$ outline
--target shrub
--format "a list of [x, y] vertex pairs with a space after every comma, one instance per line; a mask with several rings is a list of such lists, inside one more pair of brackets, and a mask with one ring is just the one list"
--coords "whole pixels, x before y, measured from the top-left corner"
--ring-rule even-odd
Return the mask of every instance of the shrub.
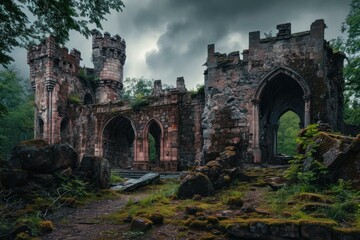
[[68, 104], [81, 105], [82, 105], [82, 100], [81, 102], [80, 96], [79, 96], [75, 94], [71, 94], [68, 98]]
[[304, 129], [300, 132], [299, 136], [296, 140], [298, 146], [298, 150], [299, 154], [295, 156], [293, 160], [289, 161], [291, 165], [290, 166], [285, 175], [286, 178], [292, 181], [305, 184], [312, 184], [316, 185], [320, 183], [321, 185], [324, 176], [327, 172], [327, 168], [313, 156], [319, 145], [319, 144], [315, 142], [316, 137], [319, 135], [318, 124], [313, 124]]

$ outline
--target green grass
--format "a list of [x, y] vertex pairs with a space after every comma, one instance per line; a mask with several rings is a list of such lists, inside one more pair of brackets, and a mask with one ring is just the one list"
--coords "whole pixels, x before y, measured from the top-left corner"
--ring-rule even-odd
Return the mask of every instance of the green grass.
[[117, 183], [121, 183], [125, 181], [125, 179], [119, 175], [115, 174], [116, 173], [111, 173], [110, 183], [111, 182], [113, 184]]

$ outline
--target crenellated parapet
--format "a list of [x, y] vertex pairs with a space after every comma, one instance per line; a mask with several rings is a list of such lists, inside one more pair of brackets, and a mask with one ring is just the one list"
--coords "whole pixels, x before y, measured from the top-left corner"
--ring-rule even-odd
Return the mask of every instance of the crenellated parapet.
[[65, 74], [76, 75], [79, 69], [81, 57], [81, 54], [78, 50], [74, 49], [69, 52], [67, 48], [58, 46], [54, 37], [51, 36], [38, 45], [33, 46], [29, 49], [27, 57], [27, 61], [30, 67], [30, 78], [31, 84], [35, 92], [36, 85], [34, 79], [41, 79], [45, 84], [48, 91], [52, 91], [57, 81], [57, 77], [61, 74]]
[[113, 101], [119, 99], [119, 92], [123, 86], [123, 66], [125, 62], [126, 58], [125, 50], [126, 46], [125, 40], [118, 35], [112, 36], [107, 32], [102, 35], [98, 30], [93, 30], [92, 33], [93, 54], [92, 55], [94, 66], [94, 71], [96, 82], [97, 87], [96, 98], [99, 103]]

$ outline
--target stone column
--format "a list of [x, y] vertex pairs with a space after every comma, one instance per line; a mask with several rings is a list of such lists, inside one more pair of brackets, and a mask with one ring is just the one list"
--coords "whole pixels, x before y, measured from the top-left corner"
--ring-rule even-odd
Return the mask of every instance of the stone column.
[[310, 99], [310, 95], [306, 95], [308, 96], [303, 96], [304, 104], [304, 126], [303, 126], [304, 128], [310, 124], [310, 105], [311, 107], [310, 103], [311, 103]]
[[260, 100], [258, 99], [254, 99], [252, 100], [253, 106], [253, 117], [251, 122], [253, 137], [253, 151], [254, 163], [260, 163], [262, 158], [261, 154], [260, 143], [259, 123], [259, 106]]

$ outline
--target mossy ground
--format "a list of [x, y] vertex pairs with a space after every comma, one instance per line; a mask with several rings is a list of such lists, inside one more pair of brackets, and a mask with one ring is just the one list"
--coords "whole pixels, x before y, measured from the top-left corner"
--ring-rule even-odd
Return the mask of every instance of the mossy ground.
[[[243, 226], [248, 226], [256, 222], [261, 222], [268, 225], [309, 224], [324, 225], [338, 232], [347, 232], [360, 231], [360, 216], [359, 211], [360, 195], [351, 189], [348, 183], [341, 181], [337, 184], [321, 189], [317, 189], [311, 186], [297, 185], [290, 185], [277, 191], [267, 186], [266, 179], [270, 177], [283, 177], [285, 168], [252, 166], [245, 169], [240, 178], [229, 187], [217, 192], [214, 196], [182, 200], [176, 198], [176, 191], [179, 184], [178, 180], [162, 180], [160, 184], [150, 185], [129, 193], [121, 193], [110, 190], [105, 190], [88, 195], [81, 199], [68, 197], [62, 200], [74, 208], [85, 208], [93, 202], [98, 202], [97, 207], [106, 209], [108, 201], [115, 202], [124, 201], [118, 207], [102, 213], [95, 219], [87, 219], [90, 228], [95, 231], [99, 239], [171, 239], [231, 239], [227, 234], [227, 229], [235, 224]], [[22, 223], [27, 223], [40, 232], [26, 233], [30, 236], [41, 233], [40, 223], [45, 220], [37, 217], [39, 212], [49, 208], [52, 202], [39, 196], [33, 196], [32, 201], [16, 212]], [[136, 216], [148, 217], [160, 213], [164, 218], [163, 224], [155, 225], [147, 232], [141, 232], [131, 231], [130, 224], [131, 218]], [[229, 204], [229, 199], [242, 199], [243, 204]], [[71, 225], [74, 220], [70, 218], [64, 220], [63, 224]], [[59, 230], [58, 223], [54, 222], [55, 232]], [[195, 209], [190, 215], [189, 207]], [[2, 212], [5, 206], [0, 206]], [[50, 231], [52, 227], [45, 228]], [[4, 226], [7, 221], [3, 221]], [[52, 226], [50, 222], [47, 226]]]
[[[268, 225], [291, 224], [311, 224], [322, 225], [346, 231], [360, 231], [360, 216], [359, 211], [360, 195], [346, 186], [333, 185], [323, 189], [315, 189], [310, 186], [292, 185], [276, 191], [272, 190], [266, 183], [266, 179], [270, 177], [284, 177], [285, 168], [268, 168], [256, 166], [246, 169], [242, 178], [232, 184], [229, 188], [219, 191], [213, 197], [205, 197], [195, 200], [191, 199], [183, 200], [177, 199], [175, 193], [177, 182], [166, 183], [156, 186], [150, 186], [147, 191], [155, 192], [138, 201], [131, 200], [124, 208], [106, 217], [106, 218], [114, 223], [129, 226], [129, 222], [125, 224], [124, 219], [135, 216], [158, 213], [164, 215], [164, 224], [153, 228], [139, 239], [151, 238], [157, 231], [171, 230], [175, 239], [187, 239], [191, 236], [201, 239], [225, 239], [229, 237], [226, 233], [226, 229], [234, 223], [246, 226], [254, 222], [262, 222]], [[228, 203], [229, 199], [242, 198], [244, 203], [242, 207], [237, 207]], [[189, 206], [203, 210], [193, 215], [187, 214], [185, 209]]]

